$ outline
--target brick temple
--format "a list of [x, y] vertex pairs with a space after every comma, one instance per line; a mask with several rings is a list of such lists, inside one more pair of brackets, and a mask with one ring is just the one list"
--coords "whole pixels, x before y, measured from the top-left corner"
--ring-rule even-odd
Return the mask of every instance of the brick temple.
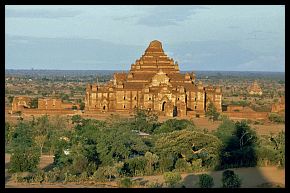
[[128, 73], [115, 73], [112, 80], [103, 85], [96, 83], [92, 84], [88, 84], [86, 88], [85, 107], [87, 111], [122, 112], [130, 113], [136, 108], [151, 110], [156, 112], [160, 115], [171, 116], [185, 116], [189, 115], [196, 116], [203, 116], [210, 101], [214, 104], [218, 111], [221, 111], [221, 102], [222, 94], [220, 88], [211, 86], [205, 87], [200, 80], [198, 83], [194, 73], [181, 74], [179, 68], [178, 63], [164, 53], [161, 42], [154, 40], [149, 45], [140, 59], [136, 60]]

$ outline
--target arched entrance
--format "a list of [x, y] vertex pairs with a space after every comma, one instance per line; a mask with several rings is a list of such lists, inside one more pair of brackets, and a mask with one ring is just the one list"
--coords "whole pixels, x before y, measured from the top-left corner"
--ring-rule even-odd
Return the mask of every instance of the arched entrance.
[[178, 112], [177, 110], [177, 106], [174, 106], [173, 109], [173, 117], [176, 117], [177, 116], [177, 112]]
[[162, 112], [166, 111], [165, 110], [165, 106], [166, 102], [164, 101], [162, 104]]
[[104, 104], [103, 109], [104, 110], [106, 110], [106, 106]]

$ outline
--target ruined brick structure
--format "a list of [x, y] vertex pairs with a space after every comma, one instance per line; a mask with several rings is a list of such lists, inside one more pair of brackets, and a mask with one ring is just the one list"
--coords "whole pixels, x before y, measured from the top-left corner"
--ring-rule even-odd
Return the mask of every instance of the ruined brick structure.
[[62, 103], [61, 99], [53, 98], [39, 98], [38, 101], [38, 109], [55, 109], [59, 110], [62, 109]]
[[16, 96], [13, 98], [12, 105], [12, 112], [21, 111], [24, 109], [30, 108], [30, 103], [32, 99], [30, 97], [26, 96]]
[[203, 116], [210, 101], [214, 103], [218, 111], [221, 111], [221, 100], [222, 94], [220, 88], [211, 86], [207, 87], [203, 86], [202, 82], [197, 82], [194, 73], [181, 74], [177, 62], [170, 58], [164, 53], [161, 42], [154, 40], [150, 44], [143, 55], [135, 63], [131, 65], [131, 70], [127, 73], [115, 73], [112, 80], [103, 85], [102, 85], [96, 83], [87, 85], [86, 92], [85, 107], [87, 111], [94, 111], [125, 112], [132, 112], [135, 108], [148, 109], [159, 113], [159, 115], [174, 116], [186, 116], [189, 111], [190, 115]]
[[61, 99], [55, 98], [39, 98], [38, 101], [38, 109], [43, 110], [43, 109], [50, 110], [57, 110], [72, 109], [75, 105], [77, 109], [81, 108], [79, 106], [79, 104], [65, 103], [63, 103]]
[[272, 104], [271, 112], [277, 113], [284, 112], [285, 112], [285, 97], [280, 97], [280, 98], [277, 103]]

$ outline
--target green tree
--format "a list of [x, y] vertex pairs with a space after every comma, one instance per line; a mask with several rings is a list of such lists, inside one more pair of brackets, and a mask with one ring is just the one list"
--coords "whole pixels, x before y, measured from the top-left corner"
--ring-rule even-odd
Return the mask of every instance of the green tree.
[[269, 118], [270, 121], [276, 123], [284, 123], [285, 122], [285, 118], [282, 116], [276, 113], [270, 113]]
[[157, 155], [150, 152], [146, 152], [145, 155], [146, 161], [147, 159], [148, 174], [151, 175], [153, 171], [154, 164], [156, 164], [158, 162], [159, 158]]
[[42, 156], [42, 150], [47, 137], [45, 136], [47, 135], [38, 135], [40, 136], [35, 136], [34, 140], [35, 140], [36, 145], [40, 148], [40, 156]]
[[165, 172], [163, 175], [163, 176], [165, 183], [169, 185], [169, 187], [173, 187], [177, 185], [181, 180], [182, 179], [180, 173], [174, 172]]
[[10, 161], [9, 172], [13, 173], [22, 172], [27, 172], [25, 171], [31, 172], [36, 171], [38, 165], [40, 160], [40, 156], [39, 152], [34, 149], [36, 148], [30, 148], [20, 148], [14, 149], [13, 153], [12, 153]]
[[214, 121], [218, 120], [218, 118], [220, 114], [218, 113], [216, 108], [212, 102], [210, 102], [207, 108], [207, 110], [205, 114], [208, 118], [209, 117], [210, 120]]
[[241, 186], [242, 181], [241, 180], [238, 175], [234, 173], [235, 172], [231, 170], [227, 170], [223, 172], [222, 177], [222, 187], [225, 188], [240, 188]]
[[33, 108], [38, 108], [38, 98], [33, 98], [30, 102], [30, 107]]
[[137, 108], [136, 110], [135, 108], [133, 122], [131, 123], [133, 128], [136, 130], [145, 132], [150, 133], [152, 133], [156, 127], [160, 124], [158, 122], [158, 118], [157, 114], [156, 114], [151, 111], [139, 109]]
[[163, 134], [156, 136], [154, 151], [157, 155], [172, 155], [176, 160], [179, 156], [189, 161], [196, 159], [202, 159], [203, 167], [210, 168], [214, 167], [218, 165], [219, 159], [219, 152], [222, 145], [220, 141], [217, 137], [210, 134], [203, 134], [205, 133], [189, 130], [179, 130], [181, 131], [176, 131], [169, 133]]
[[170, 171], [172, 171], [174, 167], [174, 156], [170, 154], [166, 154], [168, 155], [160, 155], [159, 163], [159, 167], [161, 172], [162, 173]]
[[144, 175], [145, 173], [147, 162], [146, 158], [143, 156], [139, 156], [126, 160], [124, 167], [125, 171], [126, 174], [131, 176]]
[[167, 133], [169, 133], [173, 131], [185, 129], [193, 129], [194, 127], [194, 125], [192, 121], [183, 119], [181, 120], [173, 119], [169, 119], [162, 123], [160, 127], [158, 127], [154, 130], [154, 134]]
[[85, 104], [86, 103], [82, 102], [80, 104], [80, 110], [84, 110], [85, 108]]
[[191, 164], [184, 159], [180, 158], [176, 161], [175, 166], [175, 170], [181, 172], [189, 172], [191, 169]]
[[213, 177], [209, 176], [211, 175], [206, 174], [203, 174], [199, 175], [199, 181], [198, 183], [200, 188], [212, 188], [214, 186], [214, 182]]

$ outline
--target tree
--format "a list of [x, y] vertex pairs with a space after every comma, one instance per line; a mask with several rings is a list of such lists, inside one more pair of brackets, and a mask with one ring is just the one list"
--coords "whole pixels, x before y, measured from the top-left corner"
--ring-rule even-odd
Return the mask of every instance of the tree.
[[284, 123], [285, 122], [285, 118], [282, 116], [276, 113], [270, 113], [269, 118], [270, 121], [276, 123]]
[[231, 170], [227, 170], [223, 172], [222, 177], [222, 187], [225, 188], [240, 188], [241, 186], [241, 182], [242, 182], [238, 175], [234, 173], [235, 172]]
[[8, 100], [10, 104], [12, 104], [14, 97], [15, 96], [8, 96]]
[[185, 160], [190, 161], [194, 159], [202, 159], [203, 165], [204, 167], [209, 168], [215, 167], [218, 163], [219, 159], [219, 153], [221, 146], [221, 142], [217, 137], [210, 134], [205, 134], [200, 132], [189, 130], [183, 129], [185, 130], [176, 131], [169, 133], [163, 134], [156, 136], [154, 151], [158, 155], [172, 155], [176, 159], [179, 157], [183, 157]]
[[24, 172], [29, 171], [27, 172], [32, 172], [36, 170], [40, 160], [40, 154], [34, 149], [36, 148], [20, 148], [14, 149], [13, 153], [12, 153], [10, 161], [9, 172], [14, 173], [20, 172]]
[[164, 180], [166, 184], [167, 184], [171, 187], [173, 187], [178, 184], [181, 180], [182, 179], [180, 173], [174, 172], [165, 172], [163, 175]]
[[180, 158], [176, 161], [175, 166], [175, 170], [181, 172], [187, 172], [191, 170], [191, 164], [184, 159]]
[[131, 176], [131, 175], [135, 176], [140, 175], [144, 175], [145, 173], [147, 162], [146, 158], [143, 156], [139, 156], [126, 160], [126, 162], [124, 166], [125, 172], [126, 174]]
[[38, 98], [33, 98], [30, 102], [30, 107], [33, 108], [38, 108]]
[[159, 158], [156, 154], [152, 154], [151, 152], [146, 152], [145, 155], [145, 157], [147, 161], [148, 170], [148, 174], [151, 175], [153, 171], [152, 166], [158, 162]]
[[156, 114], [151, 111], [139, 109], [137, 107], [134, 112], [134, 116], [132, 124], [132, 128], [133, 126], [135, 130], [141, 131], [149, 133], [152, 133], [154, 130], [158, 125], [158, 118], [157, 114]]
[[37, 136], [34, 138], [35, 142], [37, 145], [38, 146], [40, 147], [40, 156], [42, 156], [42, 150], [47, 137], [45, 136], [47, 135], [40, 135], [38, 136]]
[[162, 173], [173, 170], [174, 166], [174, 156], [170, 154], [165, 154], [167, 155], [160, 155], [159, 163], [159, 167], [161, 172]]
[[199, 181], [198, 183], [200, 188], [212, 188], [214, 185], [213, 177], [209, 176], [211, 175], [205, 174], [201, 174], [199, 177]]
[[85, 108], [85, 104], [86, 103], [82, 102], [80, 104], [80, 110], [84, 110]]
[[154, 130], [154, 134], [165, 133], [169, 133], [173, 131], [185, 129], [193, 129], [194, 127], [194, 125], [192, 121], [183, 119], [181, 120], [173, 119], [169, 119], [162, 123], [162, 125]]
[[220, 114], [218, 113], [216, 108], [212, 102], [210, 102], [207, 108], [207, 110], [205, 114], [210, 119], [214, 122], [214, 121], [218, 120], [218, 118]]

